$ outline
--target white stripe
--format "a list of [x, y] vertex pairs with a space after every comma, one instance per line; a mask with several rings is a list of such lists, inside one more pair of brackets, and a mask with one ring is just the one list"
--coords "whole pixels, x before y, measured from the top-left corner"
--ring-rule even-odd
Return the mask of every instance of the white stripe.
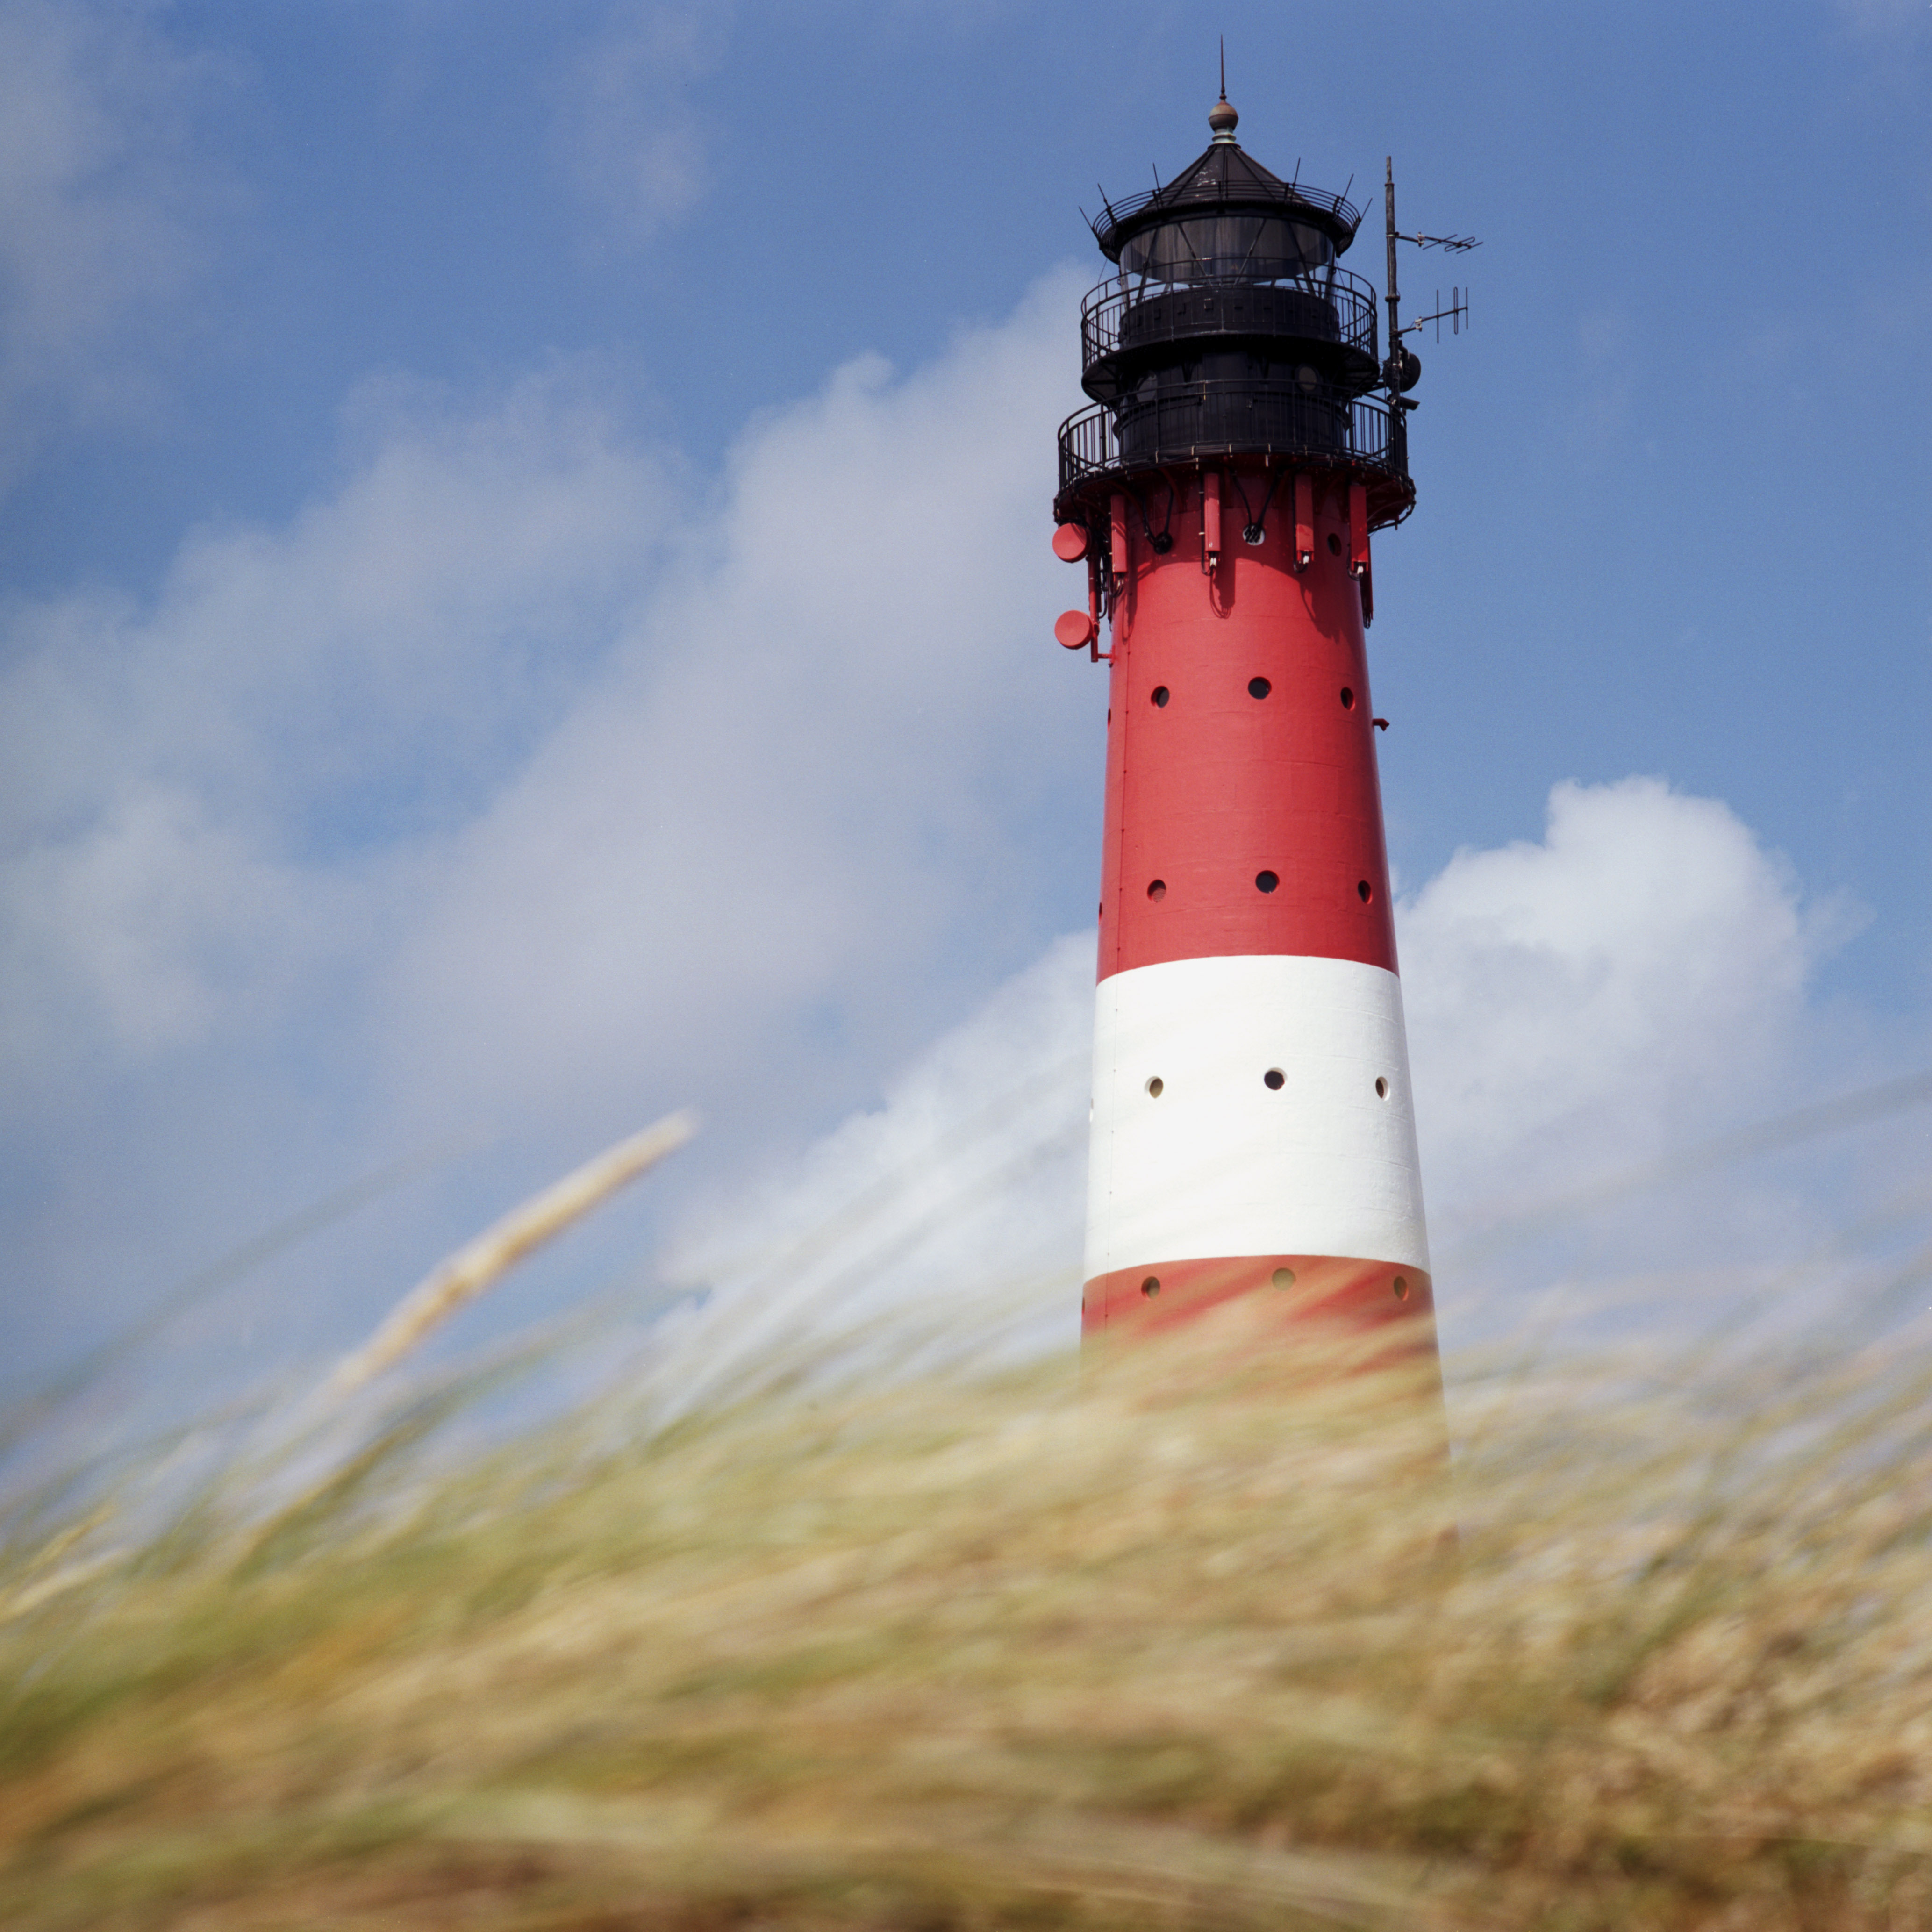
[[[1334, 1255], [1429, 1268], [1400, 983], [1395, 974], [1359, 962], [1302, 956], [1237, 956], [1172, 962], [1114, 974], [1100, 983], [1097, 1002], [1085, 1276], [1161, 1262], [1267, 1254]], [[1264, 1081], [1270, 1068], [1286, 1076], [1279, 1091]]]

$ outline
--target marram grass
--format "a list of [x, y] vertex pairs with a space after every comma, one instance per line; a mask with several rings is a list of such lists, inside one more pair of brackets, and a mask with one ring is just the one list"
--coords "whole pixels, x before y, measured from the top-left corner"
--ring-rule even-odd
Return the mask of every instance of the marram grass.
[[1066, 1367], [718, 1405], [652, 1433], [609, 1406], [452, 1470], [382, 1460], [274, 1516], [210, 1505], [141, 1546], [112, 1550], [46, 1526], [8, 1552], [0, 1649], [0, 1924], [10, 1928], [804, 1928], [1459, 1927], [1796, 1928], [1932, 1927], [1932, 1458], [1924, 1375], [1894, 1358], [1833, 1372], [1708, 1370], [1685, 1391], [1624, 1360], [1588, 1373], [1460, 1376], [1455, 1467], [1441, 1466], [1430, 1408], [1397, 1378], [1252, 1342], [1230, 1376], [1220, 1334], [1076, 1376]]

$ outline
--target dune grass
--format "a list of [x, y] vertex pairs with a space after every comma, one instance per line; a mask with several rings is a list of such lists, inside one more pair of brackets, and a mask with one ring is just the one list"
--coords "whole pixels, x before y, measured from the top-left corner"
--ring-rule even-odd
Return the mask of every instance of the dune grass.
[[722, 1398], [657, 1428], [612, 1401], [454, 1466], [426, 1462], [399, 1424], [334, 1480], [269, 1510], [219, 1493], [130, 1547], [83, 1522], [16, 1534], [0, 1582], [0, 1924], [26, 1932], [86, 1928], [869, 1928], [1259, 1927], [1916, 1928], [1932, 1924], [1932, 1387], [1898, 1354], [1822, 1370], [1762, 1361], [1676, 1386], [1630, 1358], [1534, 1375], [1462, 1366], [1456, 1465], [1443, 1471], [1435, 1412], [1401, 1374], [1252, 1344], [1234, 1312], [1192, 1341], [1111, 1364]]

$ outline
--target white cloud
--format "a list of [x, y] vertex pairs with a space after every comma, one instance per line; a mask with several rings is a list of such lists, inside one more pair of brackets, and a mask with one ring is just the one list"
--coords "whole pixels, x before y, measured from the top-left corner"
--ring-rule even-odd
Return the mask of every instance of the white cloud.
[[178, 300], [205, 259], [202, 231], [212, 183], [188, 154], [190, 116], [218, 73], [213, 62], [180, 56], [136, 10], [9, 0], [0, 5], [0, 484], [18, 474], [32, 448], [54, 424], [118, 416], [151, 402], [155, 352], [181, 320]]
[[990, 962], [1038, 927], [1028, 899], [1055, 802], [1071, 792], [1081, 735], [1097, 727], [1100, 689], [1052, 652], [1045, 620], [1063, 589], [1047, 546], [1050, 446], [1040, 431], [1061, 404], [1069, 283], [1040, 290], [1008, 326], [965, 334], [937, 363], [901, 381], [873, 358], [842, 369], [818, 398], [760, 424], [735, 452], [727, 490], [701, 508], [694, 540], [573, 714], [448, 854], [414, 920], [387, 1004], [407, 1085], [486, 1110], [548, 1096], [561, 1105], [664, 1078], [787, 1102], [801, 1079], [858, 1053], [867, 1081], [911, 1046], [962, 988], [985, 985]]
[[[102, 1157], [178, 1177], [166, 1187], [110, 1171], [128, 1270], [158, 1246], [205, 1255], [225, 1234], [136, 1225], [158, 1196], [206, 1200], [190, 1174], [238, 1160], [261, 1189], [284, 1141], [332, 1178], [421, 1135], [514, 1128], [572, 1150], [667, 1101], [698, 1099], [752, 1145], [862, 1096], [932, 1027], [1039, 943], [1042, 862], [1080, 837], [1079, 743], [1096, 751], [1102, 692], [1051, 643], [1063, 569], [1048, 554], [1052, 443], [1040, 431], [1065, 400], [1071, 283], [1052, 280], [1006, 326], [972, 332], [908, 378], [861, 358], [797, 408], [760, 420], [710, 488], [619, 434], [596, 368], [554, 371], [478, 410], [386, 382], [353, 406], [360, 459], [342, 485], [281, 526], [204, 529], [187, 542], [149, 605], [80, 596], [8, 610], [0, 692], [0, 951], [8, 1136], [51, 1164]], [[313, 1137], [327, 1119], [354, 1123], [331, 1163]], [[46, 1222], [35, 1252], [59, 1256], [68, 1238]]]
[[[236, 1031], [261, 1017], [274, 952], [286, 952], [289, 934], [308, 926], [296, 881], [236, 830], [212, 824], [200, 800], [150, 784], [130, 787], [74, 837], [31, 848], [8, 866], [5, 978], [13, 988], [39, 992], [38, 1006], [11, 1006], [0, 1047], [16, 1070], [31, 1061], [51, 1022], [76, 1036], [105, 1033], [138, 1058], [200, 1043], [218, 1023]], [[272, 934], [278, 941], [265, 962], [262, 940]]]
[[1660, 779], [1637, 777], [1612, 785], [1554, 787], [1543, 842], [1460, 854], [1399, 910], [1402, 968], [1425, 1160], [1433, 1194], [1458, 1204], [1524, 1193], [1659, 1151], [1775, 1101], [1790, 1077], [1805, 1017], [1806, 986], [1822, 950], [1847, 930], [1842, 908], [1803, 908], [1790, 872], [1722, 802], [1673, 793]]
[[656, 463], [620, 446], [608, 419], [557, 376], [528, 382], [484, 413], [456, 422], [390, 404], [381, 445], [340, 493], [277, 531], [243, 528], [198, 532], [187, 542], [151, 609], [90, 597], [16, 606], [6, 615], [0, 752], [9, 779], [0, 810], [0, 942], [10, 950], [3, 1035], [16, 1071], [36, 1062], [57, 1080], [76, 1063], [193, 1046], [238, 1021], [299, 1026], [302, 976], [349, 958], [366, 967], [395, 884], [385, 876], [427, 838], [470, 817], [502, 772], [560, 715], [665, 540], [669, 496]]
[[654, 1370], [662, 1384], [686, 1400], [746, 1371], [796, 1365], [830, 1342], [862, 1336], [884, 1316], [913, 1316], [886, 1325], [892, 1340], [937, 1340], [1001, 1351], [1067, 1346], [1078, 1337], [1095, 944], [1084, 934], [1060, 939], [887, 1084], [880, 1106], [858, 1112], [804, 1152], [773, 1165], [763, 1178], [688, 1210], [662, 1264], [670, 1282], [713, 1291], [710, 1305], [684, 1325]]

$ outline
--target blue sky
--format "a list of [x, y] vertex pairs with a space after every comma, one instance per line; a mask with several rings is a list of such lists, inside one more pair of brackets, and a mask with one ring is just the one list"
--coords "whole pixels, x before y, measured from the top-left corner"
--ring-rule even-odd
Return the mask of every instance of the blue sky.
[[[5, 1304], [16, 1363], [46, 1363], [110, 1330], [196, 1269], [361, 1174], [424, 1154], [433, 1174], [259, 1272], [250, 1322], [316, 1348], [340, 1342], [482, 1214], [664, 1106], [696, 1100], [712, 1123], [704, 1147], [531, 1291], [566, 1294], [868, 1108], [922, 1053], [1091, 918], [1103, 691], [1050, 642], [1069, 581], [1046, 555], [1054, 424], [1077, 401], [1077, 296], [1100, 266], [1078, 209], [1180, 166], [1204, 145], [1218, 34], [1250, 151], [1376, 209], [1383, 155], [1395, 154], [1404, 225], [1480, 235], [1474, 255], [1407, 258], [1408, 294], [1472, 284], [1471, 332], [1423, 347], [1416, 517], [1378, 546], [1373, 652], [1393, 856], [1411, 902], [1410, 1002], [1435, 1012], [1445, 1212], [1484, 1196], [1452, 1142], [1507, 1167], [1552, 1118], [1578, 1172], [1930, 1059], [1931, 617], [1932, 8], [1878, 0], [1762, 8], [861, 6], [39, 5], [0, 3], [0, 754], [6, 758]], [[1521, 1066], [1558, 1096], [1485, 1138], [1457, 1124], [1506, 1049], [1466, 1016], [1502, 987], [1497, 893], [1557, 950], [1612, 907]], [[1738, 1227], [1804, 1220], [1786, 1193], [1733, 1203]], [[1748, 984], [1727, 994], [1712, 949], [1733, 945]], [[1885, 1156], [1923, 1162], [1916, 1125]], [[1841, 1178], [1814, 1172], [1814, 1220]]]

